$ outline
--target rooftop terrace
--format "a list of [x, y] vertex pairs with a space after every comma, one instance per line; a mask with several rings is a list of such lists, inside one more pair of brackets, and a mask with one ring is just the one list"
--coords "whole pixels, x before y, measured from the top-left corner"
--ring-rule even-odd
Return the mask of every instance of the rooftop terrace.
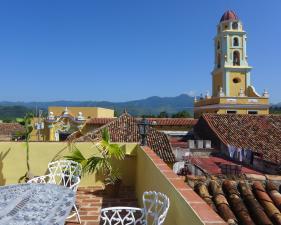
[[[225, 224], [221, 217], [208, 206], [208, 204], [195, 193], [192, 188], [185, 183], [182, 177], [177, 176], [165, 162], [152, 150], [148, 147], [141, 147], [136, 143], [122, 143], [126, 151], [126, 156], [124, 160], [116, 162], [121, 171], [123, 184], [126, 188], [122, 190], [121, 194], [117, 199], [107, 198], [101, 188], [102, 183], [97, 174], [82, 177], [79, 190], [77, 194], [77, 203], [83, 224], [88, 225], [95, 224], [99, 224], [99, 215], [101, 207], [116, 206], [137, 206], [142, 207], [142, 194], [146, 191], [151, 190], [164, 193], [170, 198], [170, 206], [164, 225], [209, 224]], [[17, 180], [25, 169], [24, 154], [24, 145], [19, 142], [1, 142], [0, 147], [3, 153], [8, 153], [1, 161], [3, 168], [0, 174], [0, 180], [2, 185], [17, 183]], [[30, 145], [30, 159], [31, 171], [36, 175], [41, 175], [46, 173], [46, 169], [48, 162], [56, 160], [69, 153], [66, 143], [60, 143], [32, 142]], [[92, 144], [84, 142], [85, 143], [77, 143], [77, 147], [86, 155], [91, 154], [96, 149], [91, 148]]]
[[[123, 186], [118, 197], [119, 198], [111, 198], [107, 196], [105, 192], [101, 186], [97, 186], [95, 187], [82, 187], [78, 189], [77, 196], [76, 198], [80, 216], [81, 216], [82, 225], [100, 225], [100, 219], [99, 217], [101, 208], [120, 206], [137, 207], [138, 205], [134, 190], [130, 187], [126, 186]], [[74, 219], [69, 219], [66, 225], [76, 225], [79, 223]]]

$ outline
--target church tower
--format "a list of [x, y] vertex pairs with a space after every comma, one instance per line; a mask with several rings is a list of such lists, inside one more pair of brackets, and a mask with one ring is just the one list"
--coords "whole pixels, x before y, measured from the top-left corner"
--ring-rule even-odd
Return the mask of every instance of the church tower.
[[247, 44], [247, 36], [242, 23], [234, 11], [226, 11], [221, 18], [219, 23], [217, 26], [217, 34], [214, 39], [214, 68], [212, 72], [212, 95], [201, 96], [199, 100], [195, 99], [194, 108], [194, 113], [196, 118], [200, 117], [203, 113], [214, 113], [223, 114], [227, 113], [248, 114], [269, 114], [269, 95], [265, 90], [262, 96], [257, 93], [251, 83], [251, 74], [250, 74], [252, 67], [248, 65]]

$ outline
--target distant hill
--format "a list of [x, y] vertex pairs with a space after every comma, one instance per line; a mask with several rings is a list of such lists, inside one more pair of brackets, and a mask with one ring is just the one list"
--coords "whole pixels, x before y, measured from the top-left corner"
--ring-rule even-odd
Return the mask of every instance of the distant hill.
[[101, 107], [114, 109], [118, 114], [122, 113], [125, 109], [131, 114], [135, 116], [157, 114], [161, 112], [165, 111], [169, 114], [173, 114], [185, 110], [191, 112], [193, 111], [193, 97], [186, 94], [182, 94], [175, 97], [161, 97], [155, 96], [144, 99], [124, 102], [95, 101], [63, 101], [41, 102], [8, 102], [6, 101], [0, 102], [0, 119], [5, 115], [12, 115], [18, 117], [22, 115], [24, 111], [34, 111], [35, 107], [46, 110], [50, 106], [64, 106], [97, 107]]
[[24, 117], [25, 116], [27, 112], [32, 112], [33, 110], [32, 108], [28, 108], [24, 106], [20, 106], [16, 105], [17, 106], [0, 106], [0, 120], [3, 120], [5, 122], [9, 122], [15, 120], [15, 118], [22, 117]]

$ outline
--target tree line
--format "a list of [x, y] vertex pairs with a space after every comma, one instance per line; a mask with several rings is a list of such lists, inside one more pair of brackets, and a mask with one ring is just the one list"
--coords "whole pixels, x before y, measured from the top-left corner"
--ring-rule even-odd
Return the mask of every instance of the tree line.
[[184, 110], [173, 114], [169, 114], [168, 112], [164, 111], [163, 111], [158, 114], [148, 114], [142, 115], [142, 117], [151, 118], [191, 118], [194, 116], [188, 111]]

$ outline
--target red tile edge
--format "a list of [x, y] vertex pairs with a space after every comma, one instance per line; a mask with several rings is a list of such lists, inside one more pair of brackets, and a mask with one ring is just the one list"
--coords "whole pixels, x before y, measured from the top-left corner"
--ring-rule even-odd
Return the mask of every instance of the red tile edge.
[[146, 154], [152, 161], [160, 171], [166, 178], [175, 188], [181, 195], [185, 200], [191, 207], [196, 214], [201, 220], [204, 224], [209, 225], [226, 225], [227, 223], [216, 213], [210, 208], [208, 204], [201, 199], [193, 189], [186, 184], [183, 179], [176, 175], [168, 165], [152, 150], [149, 147], [145, 146], [146, 147], [142, 147], [142, 148]]

